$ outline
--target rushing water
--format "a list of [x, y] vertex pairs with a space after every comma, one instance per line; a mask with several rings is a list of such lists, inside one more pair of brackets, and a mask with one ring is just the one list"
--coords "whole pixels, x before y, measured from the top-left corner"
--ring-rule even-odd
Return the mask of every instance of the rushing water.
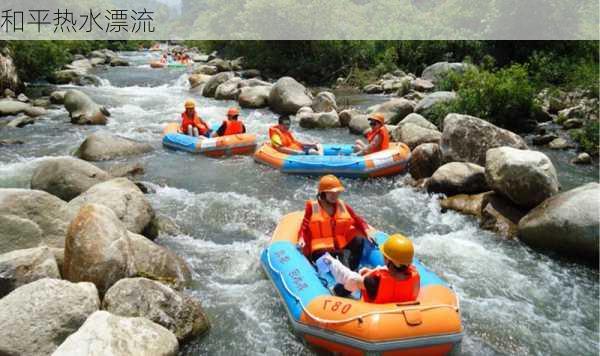
[[[312, 351], [291, 333], [281, 301], [260, 267], [259, 256], [280, 218], [288, 212], [302, 208], [304, 201], [314, 195], [317, 178], [286, 175], [268, 167], [256, 164], [250, 156], [215, 159], [162, 149], [160, 141], [163, 124], [178, 119], [184, 99], [191, 96], [197, 100], [201, 116], [213, 123], [219, 122], [232, 102], [212, 100], [188, 93], [185, 69], [153, 70], [147, 65], [151, 53], [124, 53], [134, 66], [96, 72], [103, 80], [103, 86], [81, 88], [96, 101], [109, 107], [112, 115], [106, 128], [69, 125], [68, 115], [62, 107], [51, 110], [48, 116], [25, 128], [0, 130], [0, 139], [19, 138], [26, 144], [0, 147], [0, 187], [28, 187], [33, 169], [44, 156], [70, 155], [88, 134], [97, 130], [106, 130], [153, 144], [157, 149], [143, 156], [122, 160], [143, 163], [147, 173], [140, 179], [152, 183], [157, 192], [148, 195], [156, 211], [175, 220], [183, 233], [176, 236], [162, 235], [159, 242], [172, 248], [192, 266], [194, 279], [190, 292], [201, 301], [212, 321], [213, 328], [208, 335], [181, 348], [181, 355], [209, 354], [214, 355], [312, 355]], [[344, 180], [348, 190], [343, 198], [373, 225], [388, 232], [400, 231], [414, 238], [418, 257], [434, 271], [453, 285], [460, 296], [465, 333], [461, 355], [592, 355], [598, 353], [598, 306], [599, 291], [598, 272], [535, 252], [517, 241], [507, 241], [480, 229], [475, 219], [452, 212], [441, 213], [436, 197], [415, 191], [404, 184], [402, 177], [367, 180]], [[598, 167], [576, 167], [566, 163], [575, 153], [551, 154], [559, 172], [563, 188], [570, 188], [597, 179]], [[267, 129], [275, 120], [276, 116], [267, 110], [241, 110], [248, 130], [257, 133], [259, 141], [265, 140]], [[350, 142], [356, 139], [344, 130], [308, 131], [295, 127], [300, 137], [330, 142]], [[361, 96], [350, 98], [363, 107], [386, 99], [381, 97]]]

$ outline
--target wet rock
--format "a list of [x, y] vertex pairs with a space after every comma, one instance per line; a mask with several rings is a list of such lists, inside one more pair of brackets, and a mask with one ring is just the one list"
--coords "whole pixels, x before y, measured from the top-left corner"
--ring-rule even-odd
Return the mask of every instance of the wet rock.
[[412, 149], [424, 143], [434, 143], [439, 144], [441, 140], [442, 135], [439, 131], [426, 128], [410, 123], [406, 123], [402, 125], [398, 125], [395, 129], [392, 130], [391, 135], [394, 142], [402, 142], [408, 145]]
[[237, 100], [238, 95], [240, 90], [239, 89], [239, 84], [242, 79], [238, 77], [234, 77], [221, 84], [216, 88], [214, 97], [218, 100]]
[[489, 149], [503, 146], [507, 146], [519, 149], [528, 149], [524, 140], [519, 136], [507, 130], [498, 127], [478, 118], [466, 115], [454, 114], [448, 114], [443, 121], [443, 128], [441, 146], [445, 162], [454, 161], [470, 162], [485, 166], [486, 153]]
[[442, 209], [449, 210], [453, 210], [465, 214], [480, 217], [482, 208], [483, 199], [485, 195], [490, 194], [489, 192], [484, 192], [486, 193], [481, 193], [472, 195], [464, 194], [460, 194], [445, 198], [440, 201], [440, 205]]
[[98, 183], [104, 182], [112, 177], [109, 174], [93, 165], [85, 161], [71, 157], [60, 157], [47, 159], [37, 166], [33, 173], [31, 181], [31, 188], [47, 192], [63, 200], [68, 201], [76, 197]]
[[181, 342], [201, 335], [209, 329], [209, 323], [199, 302], [186, 294], [174, 290], [163, 284], [144, 278], [128, 278], [119, 281], [109, 289], [103, 300], [102, 309], [116, 315], [127, 317], [143, 317], [170, 330], [177, 338]]
[[87, 74], [83, 71], [78, 69], [77, 70], [73, 69], [67, 69], [55, 71], [50, 79], [52, 84], [72, 84], [70, 83], [76, 84], [80, 82], [80, 80]]
[[8, 88], [6, 88], [3, 93], [3, 95], [5, 98], [9, 98], [11, 99], [16, 98], [16, 93], [12, 90]]
[[560, 255], [573, 257], [582, 262], [590, 261], [598, 265], [598, 255], [599, 233], [600, 229], [598, 215], [600, 207], [600, 185], [596, 183], [590, 183], [580, 187], [558, 194], [546, 200], [531, 211], [519, 221], [518, 227], [520, 240], [535, 248], [553, 251]]
[[142, 233], [154, 216], [154, 210], [140, 189], [132, 182], [125, 178], [115, 178], [95, 185], [74, 199], [70, 201], [67, 207], [68, 208], [70, 217], [75, 217], [83, 206], [91, 203], [104, 205], [114, 211], [117, 217], [125, 226], [130, 231], [136, 233]]
[[207, 83], [211, 78], [211, 76], [210, 75], [202, 74], [193, 74], [189, 76], [188, 80], [190, 84], [190, 88], [192, 89], [198, 87], [203, 84]]
[[177, 225], [174, 220], [167, 216], [157, 214], [151, 221], [142, 234], [152, 240], [154, 240], [162, 234], [171, 235], [177, 235], [181, 233], [181, 231]]
[[434, 143], [425, 143], [417, 146], [411, 153], [410, 170], [411, 176], [416, 180], [430, 177], [442, 164], [442, 154], [439, 145]]
[[17, 288], [28, 283], [44, 278], [53, 278], [60, 279], [60, 273], [54, 255], [47, 246], [37, 247], [37, 248], [18, 250], [13, 251], [0, 255], [0, 299]]
[[214, 97], [217, 87], [231, 79], [235, 75], [231, 72], [222, 72], [212, 76], [210, 80], [205, 84], [202, 93], [202, 95], [206, 97]]
[[71, 119], [71, 123], [82, 125], [106, 125], [107, 119], [110, 115], [110, 113], [106, 108], [95, 103], [91, 98], [81, 91], [72, 89], [67, 91], [64, 98], [64, 104], [65, 108], [69, 113]]
[[369, 121], [368, 123], [367, 115], [362, 114], [358, 114], [352, 116], [348, 124], [348, 126], [350, 133], [354, 134], [361, 135], [365, 134], [369, 129], [370, 131]]
[[84, 58], [77, 59], [72, 62], [72, 63], [65, 66], [66, 69], [79, 70], [85, 71], [90, 69], [93, 67], [90, 61], [87, 59], [83, 57]]
[[583, 153], [578, 154], [576, 158], [572, 160], [572, 163], [577, 164], [591, 164], [592, 162], [592, 157], [587, 153], [583, 152]]
[[550, 142], [548, 145], [549, 148], [557, 150], [561, 150], [566, 149], [575, 148], [575, 145], [569, 142], [564, 138], [560, 137], [559, 137]]
[[526, 214], [527, 210], [514, 205], [511, 201], [498, 194], [492, 193], [488, 193], [483, 196], [481, 206], [480, 227], [487, 230], [495, 232], [504, 238], [512, 239], [518, 236], [518, 221]]
[[66, 94], [66, 91], [60, 90], [59, 91], [55, 91], [50, 94], [50, 102], [54, 104], [58, 104], [60, 105], [64, 103], [64, 99]]
[[429, 111], [435, 106], [442, 103], [447, 103], [455, 100], [457, 96], [455, 92], [445, 91], [438, 91], [430, 94], [424, 97], [415, 107], [414, 111], [423, 115], [427, 116]]
[[202, 65], [193, 70], [193, 74], [200, 74], [211, 75], [211, 76], [216, 74], [219, 72], [217, 68], [217, 67], [209, 65]]
[[128, 66], [130, 65], [128, 61], [123, 58], [117, 57], [115, 57], [110, 60], [110, 66], [114, 67], [117, 66]]
[[101, 294], [105, 293], [114, 283], [123, 278], [138, 276], [150, 276], [154, 279], [171, 284], [176, 288], [180, 288], [187, 284], [191, 278], [189, 268], [185, 262], [166, 248], [159, 246], [142, 236], [128, 231], [112, 210], [102, 205], [94, 204], [87, 204], [82, 207], [70, 225], [65, 244], [65, 249], [63, 273], [65, 279], [72, 281], [90, 281], [96, 285]]
[[2, 139], [4, 140], [0, 140], [0, 146], [7, 145], [24, 144], [24, 141], [20, 140], [12, 139]]
[[51, 105], [49, 97], [40, 97], [42, 98], [38, 98], [31, 101], [32, 105], [36, 107], [40, 107], [46, 109]]
[[267, 107], [269, 104], [269, 95], [271, 90], [271, 86], [254, 86], [252, 87], [245, 87], [241, 88], [238, 97], [238, 101], [239, 105], [243, 108], [258, 108]]
[[104, 52], [100, 50], [95, 50], [90, 53], [89, 56], [92, 59], [100, 59], [104, 62], [103, 63], [109, 62], [109, 56]]
[[78, 356], [82, 354], [82, 350], [86, 350], [86, 355], [108, 355], [115, 356], [138, 355], [169, 356], [176, 356], [179, 348], [178, 342], [174, 334], [163, 327], [145, 318], [130, 318], [117, 316], [105, 311], [99, 311], [92, 314], [85, 322], [82, 327], [64, 341], [53, 354], [53, 356]]
[[443, 165], [436, 170], [429, 180], [427, 186], [427, 191], [431, 193], [442, 193], [450, 196], [462, 193], [467, 194], [474, 194], [489, 191], [490, 189], [485, 179], [485, 172], [484, 168], [472, 163], [452, 162]]
[[532, 139], [532, 143], [539, 146], [547, 144], [559, 137], [555, 134], [545, 134], [543, 135], [538, 135], [533, 137]]
[[216, 67], [218, 72], [224, 72], [231, 71], [232, 69], [231, 63], [227, 61], [220, 58], [216, 58], [211, 60], [207, 63], [208, 65]]
[[360, 112], [356, 110], [351, 109], [347, 109], [340, 112], [339, 111], [338, 117], [339, 115], [340, 125], [343, 127], [348, 127], [350, 122], [353, 117], [361, 115], [365, 115]]
[[319, 113], [324, 112], [337, 111], [337, 107], [335, 95], [333, 93], [326, 91], [318, 93], [314, 98], [311, 106], [314, 112]]
[[319, 129], [320, 128], [333, 128], [342, 126], [340, 124], [338, 115], [336, 111], [332, 110], [333, 111], [315, 113], [315, 117], [317, 121]]
[[17, 101], [19, 101], [25, 103], [29, 102], [31, 100], [24, 94], [22, 93], [17, 96]]
[[43, 109], [38, 107], [34, 107], [28, 103], [23, 103], [18, 101], [7, 99], [2, 99], [0, 102], [0, 116], [14, 116], [23, 113], [31, 117], [35, 117], [43, 115], [47, 112]]
[[444, 78], [448, 73], [452, 72], [463, 73], [467, 70], [471, 68], [475, 68], [472, 64], [457, 62], [453, 63], [445, 62], [438, 62], [425, 68], [421, 76], [423, 80], [424, 79], [434, 83]]
[[398, 96], [402, 96], [410, 90], [410, 85], [411, 79], [407, 77], [402, 78], [395, 78], [388, 80], [383, 80], [381, 84], [382, 88], [385, 93], [389, 93], [396, 92]]
[[239, 71], [239, 76], [245, 79], [256, 78], [261, 77], [261, 73], [259, 70], [255, 69], [246, 69], [248, 70], [243, 70]]
[[243, 67], [245, 59], [244, 57], [239, 57], [235, 59], [230, 61], [229, 60], [230, 67], [231, 65], [231, 70], [238, 71], [243, 69]]
[[426, 129], [438, 131], [438, 127], [426, 119], [422, 116], [416, 113], [412, 113], [408, 115], [398, 123], [398, 127], [399, 126], [409, 123], [419, 126]]
[[367, 94], [376, 94], [383, 93], [383, 89], [382, 85], [376, 84], [369, 84], [365, 86], [361, 89]]
[[30, 117], [26, 115], [21, 115], [16, 118], [12, 120], [6, 124], [6, 127], [13, 128], [21, 128], [35, 123], [35, 119]]
[[90, 62], [93, 67], [96, 67], [100, 65], [104, 65], [105, 64], [105, 60], [101, 58], [92, 58], [91, 57]]
[[584, 123], [583, 119], [571, 118], [573, 119], [567, 119], [563, 124], [564, 129], [566, 130], [580, 128], [584, 125]]
[[270, 108], [275, 112], [279, 114], [294, 114], [303, 106], [312, 106], [312, 95], [308, 89], [291, 77], [282, 77], [274, 84], [270, 92], [269, 99]]
[[87, 137], [80, 146], [75, 154], [79, 158], [89, 161], [94, 161], [109, 160], [120, 157], [137, 155], [149, 152], [153, 149], [149, 144], [139, 142], [105, 132], [97, 132]]
[[488, 150], [486, 156], [485, 174], [487, 182], [491, 188], [510, 199], [513, 203], [525, 207], [534, 207], [549, 197], [557, 193], [560, 187], [555, 169], [551, 161], [545, 154], [535, 151], [514, 149], [510, 147], [501, 147]]
[[145, 173], [144, 167], [141, 163], [137, 162], [138, 163], [119, 163], [114, 165], [109, 168], [108, 173], [113, 177], [133, 177], [137, 175], [141, 175]]
[[65, 202], [43, 191], [20, 189], [0, 189], [0, 254], [14, 250], [30, 248], [43, 244], [54, 247], [63, 247], [68, 224], [68, 220], [64, 213], [66, 206]]
[[417, 78], [411, 82], [411, 88], [414, 90], [421, 92], [426, 92], [431, 91], [433, 90], [435, 86], [434, 85], [431, 81], [420, 78]]
[[558, 112], [558, 118], [562, 121], [573, 118], [581, 118], [585, 116], [585, 111], [586, 113], [585, 107], [582, 105], [578, 105], [573, 107], [572, 107], [562, 110]]
[[15, 290], [0, 300], [0, 330], [0, 355], [49, 355], [72, 333], [76, 331], [85, 321], [88, 316], [99, 309], [100, 303], [96, 289], [92, 283], [73, 283], [56, 279], [44, 278], [25, 285]]
[[395, 125], [407, 116], [414, 111], [415, 106], [413, 102], [410, 101], [403, 98], [396, 98], [380, 104], [372, 106], [367, 109], [368, 113], [373, 113], [378, 112], [383, 114], [385, 118], [385, 123], [391, 125]]

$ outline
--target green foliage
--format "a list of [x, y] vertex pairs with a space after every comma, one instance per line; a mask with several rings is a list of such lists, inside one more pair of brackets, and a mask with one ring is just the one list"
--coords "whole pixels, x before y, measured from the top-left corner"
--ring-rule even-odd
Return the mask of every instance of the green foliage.
[[600, 125], [598, 121], [589, 121], [583, 128], [569, 131], [570, 135], [575, 141], [579, 143], [580, 147], [586, 152], [592, 155], [599, 155], [600, 135]]

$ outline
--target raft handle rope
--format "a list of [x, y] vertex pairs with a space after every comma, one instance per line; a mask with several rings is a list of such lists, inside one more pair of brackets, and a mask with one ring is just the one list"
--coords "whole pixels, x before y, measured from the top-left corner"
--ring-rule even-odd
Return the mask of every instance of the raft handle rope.
[[270, 254], [270, 249], [266, 247], [267, 260], [270, 268], [280, 276], [283, 285], [286, 290], [297, 302], [308, 316], [312, 319], [323, 324], [339, 324], [351, 322], [356, 320], [360, 321], [368, 316], [386, 314], [399, 314], [409, 310], [426, 311], [434, 309], [445, 308], [452, 309], [459, 313], [458, 303], [457, 306], [446, 304], [441, 304], [419, 307], [412, 307], [396, 308], [383, 311], [376, 311], [368, 312], [344, 319], [334, 320], [325, 319], [318, 317], [311, 313], [298, 296], [291, 291], [283, 277], [283, 274], [272, 265]]

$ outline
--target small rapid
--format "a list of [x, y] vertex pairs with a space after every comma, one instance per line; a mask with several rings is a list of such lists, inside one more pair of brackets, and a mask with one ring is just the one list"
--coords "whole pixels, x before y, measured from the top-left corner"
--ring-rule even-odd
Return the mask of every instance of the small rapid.
[[[0, 139], [22, 139], [25, 144], [0, 147], [0, 187], [28, 188], [33, 169], [46, 157], [71, 155], [87, 135], [102, 130], [153, 144], [155, 150], [145, 155], [116, 161], [143, 163], [146, 173], [139, 179], [149, 183], [154, 191], [147, 195], [157, 213], [171, 218], [179, 227], [179, 234], [161, 236], [158, 242], [172, 249], [189, 263], [193, 271], [193, 284], [188, 292], [201, 301], [213, 325], [209, 334], [182, 347], [180, 355], [291, 355], [310, 355], [315, 354], [290, 332], [286, 312], [276, 291], [261, 269], [259, 256], [280, 218], [291, 211], [303, 209], [305, 200], [314, 197], [316, 177], [284, 175], [245, 156], [216, 159], [163, 149], [161, 145], [162, 128], [168, 123], [179, 120], [183, 101], [190, 96], [196, 100], [200, 116], [213, 125], [219, 124], [232, 102], [213, 100], [189, 91], [186, 69], [152, 69], [147, 65], [154, 53], [122, 52], [132, 66], [97, 70], [94, 74], [101, 78], [101, 86], [77, 87], [112, 112], [106, 127], [76, 126], [69, 123], [68, 113], [61, 107], [50, 110], [47, 116], [24, 128], [0, 130]], [[417, 256], [424, 264], [451, 284], [459, 294], [465, 331], [461, 355], [590, 355], [598, 353], [599, 272], [535, 252], [520, 242], [503, 240], [479, 227], [476, 219], [453, 212], [442, 212], [436, 197], [416, 191], [406, 185], [403, 176], [382, 179], [362, 180], [343, 179], [347, 189], [344, 199], [372, 225], [388, 232], [401, 232], [414, 239]], [[249, 132], [257, 133], [258, 143], [265, 140], [268, 127], [276, 121], [276, 115], [266, 109], [244, 110], [240, 112]], [[295, 126], [300, 138], [332, 143], [349, 143], [357, 139], [344, 129], [309, 131]], [[583, 173], [571, 167], [567, 173], [559, 176], [564, 187], [594, 180], [585, 167]], [[361, 106], [379, 102], [383, 97], [363, 96]], [[99, 163], [104, 168], [115, 161]]]

